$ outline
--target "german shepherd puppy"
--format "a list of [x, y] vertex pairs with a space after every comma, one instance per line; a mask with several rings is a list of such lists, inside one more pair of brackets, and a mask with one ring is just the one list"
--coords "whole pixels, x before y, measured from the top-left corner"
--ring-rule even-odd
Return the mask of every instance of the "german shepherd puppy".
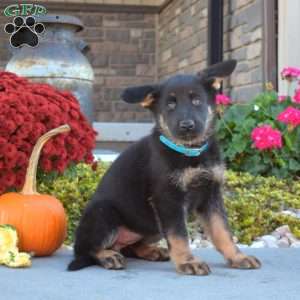
[[[234, 243], [228, 227], [222, 196], [224, 166], [221, 159], [217, 142], [214, 136], [215, 96], [223, 78], [230, 75], [236, 66], [236, 61], [230, 60], [212, 66], [195, 75], [177, 75], [159, 84], [127, 88], [122, 95], [123, 100], [129, 103], [139, 103], [152, 111], [155, 119], [155, 126], [153, 132], [125, 150], [111, 166], [104, 176], [83, 214], [78, 228], [74, 248], [76, 258], [68, 265], [68, 270], [76, 270], [95, 264], [108, 269], [125, 269], [125, 257], [129, 256], [152, 261], [165, 261], [171, 259], [179, 273], [194, 275], [206, 275], [210, 273], [210, 268], [205, 262], [193, 255], [189, 247], [188, 235], [186, 227], [186, 220], [188, 213], [195, 212], [199, 217], [205, 231], [210, 237], [217, 250], [223, 254], [230, 267], [245, 269], [257, 269], [261, 264], [257, 258], [243, 254]], [[164, 237], [167, 241], [168, 249], [162, 248], [154, 244]]]

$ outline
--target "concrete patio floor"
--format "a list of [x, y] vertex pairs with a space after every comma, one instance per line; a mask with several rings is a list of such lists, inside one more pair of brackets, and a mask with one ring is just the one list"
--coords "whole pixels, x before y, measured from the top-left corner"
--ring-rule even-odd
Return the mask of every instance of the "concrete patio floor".
[[30, 269], [11, 269], [0, 266], [0, 300], [7, 300], [131, 300], [180, 300], [214, 300], [218, 299], [225, 300], [265, 300], [269, 299], [276, 300], [300, 300], [300, 249], [275, 249], [265, 248], [263, 249], [245, 249], [248, 254], [256, 255], [264, 264], [261, 270], [237, 270], [226, 268], [223, 259], [215, 250], [207, 249], [196, 251], [195, 255], [200, 255], [211, 266], [212, 274], [204, 277], [177, 275], [171, 262], [147, 262], [139, 260], [128, 259], [127, 269], [120, 271], [108, 271], [95, 266], [76, 272], [66, 272], [66, 267], [71, 258], [71, 252], [67, 250], [57, 252], [54, 256], [46, 258], [35, 258]]

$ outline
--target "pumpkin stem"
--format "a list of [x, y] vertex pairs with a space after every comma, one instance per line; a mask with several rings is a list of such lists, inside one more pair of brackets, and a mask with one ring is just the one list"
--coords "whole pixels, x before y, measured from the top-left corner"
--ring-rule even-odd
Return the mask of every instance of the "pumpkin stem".
[[36, 178], [38, 162], [39, 161], [40, 153], [45, 143], [52, 137], [60, 133], [67, 132], [71, 130], [70, 126], [66, 124], [49, 131], [40, 137], [37, 141], [37, 142], [32, 151], [27, 169], [24, 186], [21, 192], [21, 194], [29, 195], [38, 194], [37, 189]]

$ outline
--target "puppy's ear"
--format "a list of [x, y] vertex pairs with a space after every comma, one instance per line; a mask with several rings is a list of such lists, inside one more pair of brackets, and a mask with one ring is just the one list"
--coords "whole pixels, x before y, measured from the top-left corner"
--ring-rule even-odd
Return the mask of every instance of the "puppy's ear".
[[199, 75], [203, 84], [210, 88], [217, 90], [221, 88], [221, 84], [223, 79], [231, 74], [234, 70], [236, 66], [237, 62], [236, 60], [226, 60], [228, 61], [221, 62], [213, 65], [202, 71], [198, 73], [198, 77]]
[[159, 86], [157, 85], [144, 85], [142, 86], [130, 87], [124, 90], [121, 96], [121, 97], [125, 102], [130, 103], [140, 103], [141, 106], [146, 107], [150, 107], [153, 103], [158, 97], [159, 93]]

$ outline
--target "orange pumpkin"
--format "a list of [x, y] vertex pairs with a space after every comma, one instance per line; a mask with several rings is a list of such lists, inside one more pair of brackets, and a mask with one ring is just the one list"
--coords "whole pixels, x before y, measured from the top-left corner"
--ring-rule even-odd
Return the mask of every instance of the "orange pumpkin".
[[7, 193], [0, 196], [0, 224], [9, 224], [14, 226], [17, 230], [19, 237], [19, 242], [18, 246], [21, 251], [33, 253], [36, 256], [49, 256], [61, 246], [65, 238], [67, 225], [65, 212], [63, 207], [59, 200], [52, 196], [39, 194], [36, 189], [36, 175], [38, 162], [41, 150], [44, 144], [52, 137], [60, 133], [70, 131], [70, 127], [66, 124], [48, 132], [39, 138], [32, 152], [27, 170], [24, 187], [20, 193]]

